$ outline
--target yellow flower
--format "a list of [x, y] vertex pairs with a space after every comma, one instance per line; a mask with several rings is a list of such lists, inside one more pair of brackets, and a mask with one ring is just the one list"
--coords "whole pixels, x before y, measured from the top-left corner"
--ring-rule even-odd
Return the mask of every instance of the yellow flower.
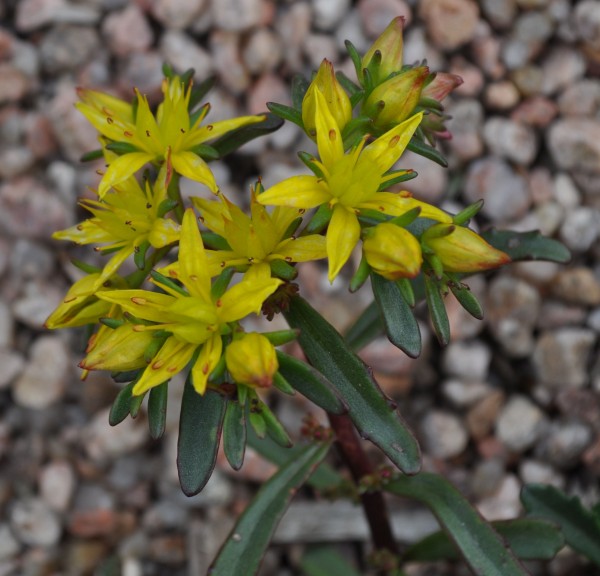
[[[193, 209], [188, 209], [183, 216], [179, 253], [179, 269], [177, 277], [187, 292], [177, 290], [167, 283], [154, 281], [166, 294], [144, 290], [125, 290], [101, 292], [98, 296], [108, 302], [119, 305], [124, 312], [140, 320], [127, 331], [122, 330], [117, 338], [122, 338], [114, 349], [114, 353], [120, 355], [119, 363], [126, 365], [139, 362], [139, 352], [148, 339], [148, 334], [154, 333], [156, 338], [165, 340], [155, 353], [134, 388], [132, 393], [139, 395], [171, 378], [193, 360], [191, 371], [193, 385], [198, 393], [204, 393], [211, 373], [221, 358], [223, 347], [221, 335], [232, 331], [228, 323], [236, 322], [253, 312], [258, 314], [264, 301], [281, 284], [281, 280], [269, 278], [246, 278], [226, 291], [223, 295], [213, 300], [211, 293], [211, 281], [204, 248]], [[81, 367], [85, 369], [108, 369], [119, 370], [105, 340], [105, 347], [108, 351], [102, 354], [95, 348], [82, 362]]]
[[325, 58], [321, 64], [304, 97], [302, 104], [302, 118], [305, 130], [310, 137], [314, 139], [316, 131], [315, 120], [316, 97], [315, 92], [318, 91], [322, 93], [325, 99], [328, 109], [335, 119], [340, 129], [343, 130], [345, 126], [352, 118], [352, 107], [348, 96], [336, 78], [334, 69], [332, 63]]
[[441, 261], [444, 271], [460, 273], [473, 273], [498, 267], [511, 262], [510, 256], [490, 245], [480, 236], [468, 228], [461, 226], [456, 226], [449, 230], [446, 224], [434, 224], [423, 233], [422, 240], [425, 246], [434, 251], [436, 257]]
[[223, 268], [230, 266], [249, 268], [260, 267], [268, 269], [269, 263], [275, 260], [283, 260], [287, 262], [302, 262], [326, 257], [325, 238], [320, 235], [309, 235], [296, 238], [287, 233], [291, 225], [304, 212], [299, 208], [276, 207], [271, 214], [257, 200], [257, 195], [253, 189], [251, 199], [251, 217], [244, 213], [241, 209], [221, 195], [218, 202], [192, 197], [192, 202], [202, 213], [201, 219], [208, 229], [223, 237], [228, 243], [230, 250], [208, 250], [206, 253], [211, 276], [218, 275]]
[[56, 239], [70, 240], [79, 244], [103, 244], [98, 250], [110, 252], [111, 256], [98, 280], [99, 285], [114, 274], [125, 260], [140, 248], [145, 241], [155, 248], [160, 248], [177, 241], [179, 237], [179, 225], [172, 220], [163, 218], [159, 215], [162, 202], [167, 199], [166, 186], [166, 167], [163, 166], [153, 186], [147, 181], [143, 189], [133, 176], [116, 185], [114, 190], [106, 194], [102, 201], [83, 199], [79, 204], [94, 215], [93, 217], [65, 230], [55, 232], [52, 237]]
[[197, 154], [199, 146], [237, 128], [264, 120], [264, 116], [247, 116], [213, 123], [202, 126], [201, 123], [209, 110], [208, 104], [190, 117], [189, 105], [191, 93], [191, 83], [186, 87], [180, 78], [176, 76], [164, 80], [162, 88], [164, 98], [157, 111], [156, 117], [152, 114], [147, 98], [136, 90], [137, 108], [111, 96], [88, 90], [79, 90], [81, 101], [76, 106], [102, 135], [114, 142], [124, 143], [131, 146], [131, 151], [124, 153], [113, 160], [103, 176], [98, 191], [101, 198], [113, 187], [129, 177], [147, 163], [166, 164], [169, 178], [173, 170], [182, 175], [204, 184], [215, 193], [218, 189], [207, 163]]
[[316, 113], [317, 143], [320, 159], [313, 162], [320, 174], [314, 176], [304, 175], [291, 177], [275, 185], [256, 198], [262, 204], [284, 206], [308, 209], [327, 203], [333, 210], [326, 236], [327, 255], [329, 259], [329, 280], [333, 281], [350, 256], [360, 237], [360, 227], [358, 215], [362, 209], [374, 210], [393, 216], [398, 216], [416, 207], [421, 207], [420, 216], [446, 222], [451, 222], [450, 216], [437, 208], [414, 199], [409, 195], [382, 191], [388, 182], [398, 176], [398, 172], [388, 172], [400, 157], [422, 119], [422, 114], [417, 114], [397, 126], [366, 146], [364, 140], [346, 155], [344, 151], [340, 129], [329, 109], [322, 94], [316, 90]]
[[365, 231], [365, 237], [363, 243], [363, 250], [368, 264], [376, 272], [385, 278], [392, 280], [415, 277], [419, 273], [422, 262], [422, 256], [419, 241], [406, 229], [391, 223], [381, 223]]
[[[400, 71], [402, 67], [403, 55], [403, 37], [404, 17], [396, 17], [390, 23], [369, 49], [362, 59], [361, 64], [362, 69], [369, 68], [373, 78], [374, 85], [378, 85], [389, 77], [390, 74]], [[378, 67], [373, 70], [370, 65], [377, 51], [381, 54], [381, 59]]]
[[253, 333], [248, 333], [230, 343], [227, 347], [225, 354], [227, 368], [234, 380], [239, 383], [254, 387], [266, 388], [271, 386], [274, 376], [278, 369], [278, 363], [276, 353], [273, 345], [263, 334]]

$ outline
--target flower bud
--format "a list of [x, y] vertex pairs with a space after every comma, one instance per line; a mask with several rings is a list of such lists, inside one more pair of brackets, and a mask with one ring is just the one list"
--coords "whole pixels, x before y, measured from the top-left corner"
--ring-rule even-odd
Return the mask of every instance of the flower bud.
[[377, 273], [389, 280], [396, 280], [402, 278], [410, 278], [415, 276], [419, 273], [422, 262], [422, 256], [419, 242], [409, 231], [392, 223], [383, 223], [369, 229], [365, 233], [366, 237], [363, 243], [363, 250], [369, 266]]
[[316, 133], [315, 123], [316, 103], [315, 90], [319, 90], [325, 97], [329, 111], [333, 116], [341, 132], [352, 116], [352, 107], [348, 96], [336, 78], [333, 66], [331, 62], [324, 59], [319, 68], [304, 97], [302, 104], [302, 119], [306, 133], [313, 139]]
[[460, 76], [453, 74], [441, 72], [437, 72], [433, 80], [423, 88], [421, 96], [424, 98], [428, 98], [440, 102], [453, 90], [462, 84], [463, 84], [463, 80]]
[[490, 245], [480, 236], [468, 228], [461, 226], [456, 226], [450, 234], [440, 236], [435, 233], [437, 228], [447, 226], [443, 224], [435, 224], [423, 234], [423, 239], [427, 246], [433, 250], [443, 266], [444, 272], [473, 273], [498, 267], [512, 261], [508, 255]]
[[274, 376], [278, 369], [278, 363], [274, 347], [266, 337], [258, 333], [248, 333], [230, 343], [226, 348], [225, 357], [227, 368], [235, 381], [252, 387], [266, 388], [271, 386]]
[[[405, 20], [403, 17], [395, 17], [373, 44], [364, 56], [361, 63], [363, 69], [368, 68], [371, 73], [374, 85], [379, 85], [388, 78], [390, 74], [400, 71], [402, 67], [403, 53], [403, 28]], [[373, 66], [373, 62], [377, 62], [373, 58], [378, 51], [381, 55], [381, 59], [378, 65]]]
[[429, 69], [425, 66], [419, 66], [394, 76], [378, 86], [371, 93], [364, 104], [363, 113], [374, 120], [374, 124], [378, 129], [396, 125], [408, 118], [412, 114], [420, 99], [423, 85], [429, 74]]

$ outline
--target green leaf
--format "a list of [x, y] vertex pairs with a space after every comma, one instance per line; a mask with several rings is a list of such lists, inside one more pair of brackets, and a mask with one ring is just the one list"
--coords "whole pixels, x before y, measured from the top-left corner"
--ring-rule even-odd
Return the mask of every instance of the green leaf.
[[[517, 557], [523, 560], [551, 560], [564, 545], [564, 538], [557, 526], [543, 520], [527, 519], [517, 519], [513, 520], [491, 522], [492, 526], [504, 539]], [[433, 562], [443, 560], [456, 560], [460, 558], [458, 551], [452, 541], [444, 531], [440, 531], [428, 536], [412, 546], [403, 554], [402, 561], [407, 562]]]
[[197, 393], [191, 383], [191, 377], [188, 377], [185, 384], [181, 406], [177, 463], [180, 482], [183, 491], [188, 497], [199, 493], [209, 480], [215, 465], [226, 404], [226, 399], [220, 394], [212, 390], [207, 390], [203, 396]]
[[380, 185], [378, 191], [385, 191], [389, 189], [392, 185], [409, 181], [417, 177], [419, 173], [414, 170], [410, 169], [406, 170], [399, 170], [389, 173], [399, 172], [394, 178], [388, 179]]
[[417, 139], [413, 138], [407, 146], [407, 149], [413, 152], [433, 161], [443, 167], [448, 167], [448, 163], [444, 156], [440, 152], [434, 148]]
[[145, 267], [145, 260], [147, 252], [150, 246], [150, 242], [146, 240], [140, 244], [134, 252], [134, 262], [139, 270], [143, 270]]
[[330, 413], [337, 414], [341, 414], [345, 412], [346, 408], [342, 399], [337, 395], [333, 386], [320, 372], [305, 362], [284, 353], [278, 350], [277, 355], [279, 366], [279, 371], [291, 386], [319, 407]]
[[122, 422], [130, 413], [130, 404], [132, 396], [132, 391], [136, 381], [133, 381], [119, 391], [111, 407], [109, 414], [109, 423], [111, 426], [115, 426]]
[[388, 339], [397, 347], [411, 357], [416, 358], [421, 354], [421, 336], [419, 327], [411, 308], [403, 296], [402, 292], [396, 282], [387, 280], [378, 274], [372, 272], [371, 277], [372, 289], [378, 306]]
[[199, 156], [206, 161], [210, 161], [215, 160], [219, 158], [219, 153], [212, 146], [205, 144], [199, 144], [190, 149], [190, 151]]
[[87, 162], [94, 161], [100, 159], [104, 157], [102, 149], [97, 149], [83, 154], [80, 158], [80, 162]]
[[356, 570], [354, 566], [348, 562], [338, 551], [331, 547], [319, 546], [308, 551], [302, 558], [300, 562], [300, 568], [304, 576], [362, 576]]
[[295, 109], [301, 110], [303, 100], [310, 83], [303, 75], [297, 74], [292, 79], [291, 93], [292, 99], [292, 104]]
[[130, 399], [130, 414], [132, 418], [136, 418], [143, 403], [144, 399], [147, 393], [145, 392], [139, 395], [132, 395]]
[[285, 448], [294, 445], [284, 427], [275, 415], [265, 403], [261, 403], [260, 410], [261, 408], [261, 414], [266, 425], [266, 430], [269, 436], [278, 444]]
[[327, 204], [322, 204], [316, 211], [313, 215], [311, 219], [308, 223], [305, 229], [304, 234], [316, 234], [321, 232], [328, 224], [331, 218], [333, 211]]
[[342, 398], [347, 402], [349, 415], [362, 436], [375, 444], [405, 473], [412, 474], [418, 472], [421, 463], [419, 447], [413, 435], [405, 425], [395, 407], [379, 388], [366, 366], [348, 347], [339, 333], [315, 310], [299, 296], [294, 296], [290, 301], [289, 310], [284, 314], [290, 326], [301, 330], [298, 340], [310, 363], [322, 373], [332, 384]]
[[363, 252], [358, 268], [355, 273], [351, 279], [349, 285], [349, 291], [353, 293], [359, 290], [364, 284], [370, 275], [371, 269]]
[[452, 539], [463, 557], [475, 574], [483, 576], [519, 576], [528, 574], [505, 544], [503, 540], [479, 514], [456, 488], [440, 475], [429, 473], [422, 473], [412, 477], [403, 476], [393, 480], [383, 486], [384, 490], [400, 496], [418, 500], [430, 508], [442, 527]]
[[336, 71], [335, 75], [337, 79], [340, 84], [349, 95], [351, 97], [355, 96], [357, 93], [362, 92], [362, 88], [351, 80], [345, 73], [341, 71]]
[[561, 263], [566, 263], [570, 261], [571, 255], [569, 251], [563, 244], [556, 240], [545, 237], [538, 231], [518, 232], [507, 230], [497, 230], [493, 228], [481, 234], [482, 237], [494, 247], [504, 252], [510, 256], [513, 261], [528, 260], [543, 260]]
[[521, 500], [528, 514], [532, 516], [544, 518], [559, 525], [564, 535], [567, 544], [585, 556], [595, 564], [600, 567], [600, 521], [589, 511], [585, 509], [577, 496], [568, 496], [553, 486], [531, 484], [523, 487], [521, 494]]
[[326, 455], [330, 446], [327, 442], [323, 444], [309, 444], [287, 463], [267, 482], [263, 486], [239, 519], [209, 570], [210, 576], [249, 576], [257, 573], [263, 556], [269, 544], [271, 538], [280, 520], [297, 490], [304, 484], [315, 468]]
[[[193, 110], [208, 93], [212, 88], [216, 81], [216, 76], [210, 76], [198, 84], [194, 84], [191, 92], [189, 104], [189, 110]], [[193, 125], [193, 122], [190, 123]]]
[[151, 389], [150, 391], [148, 405], [148, 417], [150, 434], [152, 438], [157, 439], [161, 437], [164, 433], [166, 421], [168, 394], [168, 382], [164, 382], [164, 383]]
[[438, 282], [426, 274], [424, 275], [426, 299], [430, 317], [436, 335], [441, 346], [446, 346], [450, 340], [450, 326], [443, 298]]
[[302, 128], [304, 127], [301, 113], [297, 109], [281, 104], [273, 102], [268, 102], [267, 107], [272, 113], [283, 119], [291, 122], [297, 125]]
[[118, 155], [121, 155], [129, 153], [139, 152], [140, 150], [139, 148], [128, 142], [117, 141], [119, 142], [114, 141], [109, 143], [105, 146], [107, 150], [111, 151]]
[[472, 316], [477, 319], [481, 320], [485, 317], [480, 303], [471, 291], [468, 286], [464, 284], [451, 282], [449, 285], [450, 289], [462, 307]]
[[247, 434], [245, 412], [245, 408], [236, 400], [228, 400], [223, 425], [223, 447], [225, 455], [231, 467], [235, 470], [239, 470], [243, 464], [245, 452]]
[[265, 120], [254, 124], [247, 125], [226, 134], [210, 145], [218, 152], [219, 157], [223, 157], [233, 152], [246, 143], [254, 139], [271, 133], [280, 128], [283, 124], [283, 120], [271, 113], [265, 113]]
[[373, 301], [360, 315], [355, 322], [345, 334], [345, 339], [349, 348], [354, 351], [358, 351], [384, 332], [383, 324], [381, 318], [378, 306]]

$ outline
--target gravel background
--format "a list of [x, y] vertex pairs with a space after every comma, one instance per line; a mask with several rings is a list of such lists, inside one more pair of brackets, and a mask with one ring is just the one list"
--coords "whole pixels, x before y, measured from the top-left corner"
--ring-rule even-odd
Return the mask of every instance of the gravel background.
[[[404, 414], [423, 443], [426, 469], [447, 473], [488, 518], [508, 518], [520, 513], [519, 490], [524, 482], [548, 482], [580, 495], [586, 504], [598, 502], [600, 467], [600, 242], [600, 2], [595, 0], [419, 0], [324, 0], [276, 2], [265, 0], [3, 0], [0, 4], [0, 436], [0, 575], [119, 574], [129, 576], [203, 574], [236, 516], [273, 468], [251, 453], [239, 474], [220, 462], [205, 492], [189, 500], [180, 493], [175, 472], [178, 386], [173, 386], [168, 431], [163, 441], [150, 441], [143, 415], [111, 430], [106, 414], [117, 389], [104, 374], [93, 374], [82, 385], [76, 367], [85, 337], [81, 331], [46, 332], [41, 326], [77, 274], [68, 259], [75, 255], [91, 260], [95, 255], [48, 240], [51, 233], [77, 221], [76, 199], [97, 183], [96, 166], [78, 164], [80, 153], [96, 147], [95, 132], [73, 107], [76, 85], [108, 90], [127, 98], [133, 85], [154, 98], [159, 94], [162, 61], [169, 60], [176, 69], [196, 68], [199, 78], [216, 72], [220, 86], [211, 94], [212, 118], [263, 111], [267, 100], [287, 102], [290, 76], [316, 68], [323, 56], [350, 73], [342, 42], [348, 37], [362, 51], [396, 14], [407, 16], [405, 62], [426, 57], [431, 68], [459, 73], [466, 81], [447, 102], [453, 139], [444, 146], [452, 165], [449, 171], [407, 153], [402, 163], [421, 173], [408, 187], [422, 198], [456, 209], [482, 197], [486, 202], [479, 224], [523, 230], [538, 229], [565, 242], [574, 255], [568, 267], [544, 263], [519, 264], [471, 282], [472, 289], [485, 301], [486, 321], [476, 322], [450, 303], [453, 343], [441, 351], [423, 320], [424, 354], [413, 362], [381, 338], [363, 351], [388, 393], [399, 399]], [[260, 574], [293, 575], [307, 543], [336, 541], [364, 544], [368, 537], [359, 511], [346, 502], [307, 501], [294, 504], [282, 525]], [[267, 185], [302, 170], [294, 151], [313, 148], [292, 125], [213, 168], [225, 193], [241, 199], [258, 173]], [[368, 290], [349, 298], [343, 280], [329, 287], [320, 264], [301, 267], [303, 290], [339, 328], [348, 325], [368, 298]], [[395, 502], [394, 520], [401, 540], [411, 541], [434, 526], [431, 516]], [[531, 566], [534, 575], [591, 574], [567, 551], [549, 567]], [[306, 404], [277, 398], [279, 412], [292, 431], [297, 431]], [[427, 572], [414, 567], [408, 574], [460, 574], [460, 569], [436, 565]], [[342, 543], [341, 550], [350, 557], [356, 548]], [[198, 192], [188, 181], [185, 192]]]

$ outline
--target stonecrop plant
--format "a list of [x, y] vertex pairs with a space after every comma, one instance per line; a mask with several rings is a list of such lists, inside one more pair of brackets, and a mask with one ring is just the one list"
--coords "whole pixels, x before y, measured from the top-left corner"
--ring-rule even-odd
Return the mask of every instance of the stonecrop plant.
[[[481, 202], [452, 215], [403, 191], [402, 184], [418, 175], [408, 167], [398, 167], [407, 148], [443, 165], [446, 161], [435, 147], [438, 138], [448, 138], [442, 101], [462, 80], [455, 75], [431, 72], [425, 63], [403, 64], [403, 18], [396, 18], [362, 57], [348, 41], [346, 45], [357, 72], [354, 81], [335, 71], [325, 59], [311, 81], [299, 78], [293, 83], [292, 106], [270, 103], [268, 113], [211, 123], [205, 98], [212, 81], [194, 84], [192, 70], [179, 75], [166, 66], [160, 105], [155, 110], [138, 90], [131, 103], [87, 88], [79, 91], [78, 108], [99, 132], [100, 149], [85, 156], [106, 161], [95, 199], [80, 200], [90, 217], [73, 227], [54, 233], [54, 238], [92, 246], [106, 258], [102, 269], [77, 261], [84, 274], [45, 323], [49, 329], [88, 326], [91, 334], [80, 367], [85, 371], [108, 370], [122, 386], [109, 415], [112, 426], [137, 415], [146, 394], [150, 434], [157, 439], [164, 432], [168, 385], [177, 373], [185, 376], [178, 445], [178, 469], [183, 492], [196, 495], [211, 477], [220, 443], [231, 467], [241, 468], [247, 442], [281, 467], [246, 509], [212, 565], [211, 575], [240, 576], [257, 573], [269, 540], [295, 491], [306, 483], [328, 495], [347, 493], [347, 479], [324, 461], [335, 444], [353, 479], [353, 492], [364, 508], [373, 536], [372, 571], [401, 575], [403, 562], [461, 557], [476, 574], [526, 574], [521, 559], [551, 558], [564, 543], [560, 528], [541, 519], [522, 519], [494, 528], [440, 475], [420, 472], [420, 450], [415, 438], [355, 352], [381, 331], [411, 358], [420, 354], [421, 338], [414, 311], [423, 299], [437, 337], [443, 346], [451, 338], [445, 302], [453, 296], [472, 315], [481, 319], [483, 311], [465, 281], [468, 275], [503, 266], [514, 260], [541, 258], [564, 262], [569, 256], [561, 245], [536, 233], [489, 232], [481, 236], [468, 226]], [[308, 171], [265, 188], [258, 180], [249, 192], [248, 212], [222, 194], [209, 163], [227, 155], [248, 141], [276, 130], [285, 120], [297, 124], [315, 144], [312, 150], [298, 152]], [[375, 299], [344, 337], [302, 297], [302, 287], [295, 283], [298, 265], [313, 260], [326, 260], [329, 281], [347, 277], [349, 290], [372, 290]], [[392, 536], [382, 492], [418, 499], [434, 512], [443, 531], [403, 551]], [[283, 394], [301, 393], [329, 416], [329, 429], [308, 417], [301, 445], [297, 447], [266, 402], [274, 389]], [[261, 333], [247, 330], [246, 317], [263, 313], [270, 319], [282, 313], [290, 328]], [[526, 495], [531, 513], [544, 517], [542, 503], [564, 497], [533, 486]], [[373, 443], [388, 458], [386, 467], [374, 468], [356, 434]], [[205, 185], [205, 194], [184, 200], [179, 190], [181, 176]], [[303, 361], [276, 348], [296, 339], [308, 360]], [[356, 572], [339, 559], [337, 575]], [[126, 274], [123, 265], [132, 258], [135, 270]]]

